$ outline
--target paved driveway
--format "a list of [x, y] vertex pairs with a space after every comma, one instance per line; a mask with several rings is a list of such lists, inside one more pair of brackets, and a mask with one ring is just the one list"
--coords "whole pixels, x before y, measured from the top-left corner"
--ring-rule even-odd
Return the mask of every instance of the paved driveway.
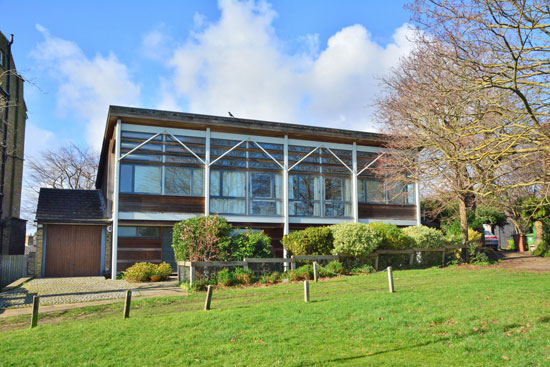
[[50, 278], [34, 279], [24, 284], [20, 287], [9, 291], [0, 293], [0, 309], [28, 306], [32, 304], [32, 299], [34, 295], [40, 295], [40, 305], [66, 304], [121, 298], [125, 297], [125, 291], [136, 287], [123, 280], [112, 280], [101, 277], [72, 277], [70, 278]]

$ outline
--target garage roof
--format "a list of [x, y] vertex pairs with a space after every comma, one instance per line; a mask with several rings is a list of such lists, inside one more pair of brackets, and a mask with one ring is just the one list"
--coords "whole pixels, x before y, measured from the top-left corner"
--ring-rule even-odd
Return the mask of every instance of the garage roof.
[[43, 223], [47, 222], [52, 223], [84, 223], [101, 222], [105, 221], [105, 207], [102, 193], [98, 190], [79, 190], [63, 189], [41, 188], [39, 194], [36, 216], [36, 222]]

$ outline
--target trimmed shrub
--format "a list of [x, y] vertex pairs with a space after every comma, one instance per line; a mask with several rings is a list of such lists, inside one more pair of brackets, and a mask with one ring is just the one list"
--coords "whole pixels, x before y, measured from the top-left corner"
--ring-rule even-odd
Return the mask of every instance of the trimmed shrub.
[[175, 258], [178, 262], [187, 260], [194, 261], [203, 261], [222, 260], [227, 257], [229, 248], [231, 243], [231, 225], [227, 223], [225, 218], [215, 215], [211, 216], [198, 216], [175, 224], [173, 230], [173, 239], [172, 246], [174, 249]]
[[334, 245], [333, 233], [329, 227], [309, 227], [303, 230], [292, 232], [282, 238], [282, 245], [294, 255], [329, 255], [333, 249]]
[[134, 281], [144, 282], [150, 280], [152, 274], [157, 270], [157, 266], [155, 264], [143, 262], [139, 262], [126, 269], [124, 273], [124, 279]]
[[334, 245], [333, 254], [338, 255], [361, 256], [370, 254], [378, 248], [382, 242], [382, 236], [377, 231], [367, 224], [361, 223], [341, 223], [331, 227], [334, 238]]
[[166, 279], [171, 275], [173, 271], [171, 265], [165, 262], [162, 263], [157, 265], [155, 271], [154, 269], [153, 275], [157, 275], [161, 276], [161, 279]]
[[382, 238], [380, 248], [385, 249], [397, 249], [395, 250], [405, 249], [409, 248], [413, 246], [414, 242], [411, 238], [404, 233], [402, 229], [398, 228], [396, 225], [379, 222], [375, 222], [367, 224], [372, 228], [377, 231]]
[[403, 229], [403, 232], [408, 236], [414, 241], [414, 247], [423, 248], [440, 248], [446, 246], [446, 240], [442, 232], [436, 229], [424, 226], [411, 226]]
[[228, 260], [241, 261], [245, 258], [268, 258], [273, 257], [273, 254], [271, 244], [271, 238], [262, 231], [254, 231], [248, 228], [245, 232], [241, 232], [234, 235], [231, 240], [230, 252], [227, 257]]

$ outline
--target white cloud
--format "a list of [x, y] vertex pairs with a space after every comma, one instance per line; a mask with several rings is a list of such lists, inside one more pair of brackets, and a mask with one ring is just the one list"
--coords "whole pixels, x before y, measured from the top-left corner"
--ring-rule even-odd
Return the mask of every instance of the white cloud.
[[28, 120], [25, 127], [25, 152], [24, 154], [26, 158], [32, 158], [38, 156], [39, 153], [59, 143], [57, 140], [55, 133], [49, 130], [41, 128]]
[[[304, 47], [296, 52], [288, 52], [283, 41], [278, 38], [273, 27], [273, 22], [277, 15], [267, 2], [219, 0], [221, 15], [218, 20], [207, 22], [203, 17], [196, 15], [200, 28], [192, 31], [188, 39], [182, 46], [176, 47], [168, 64], [174, 71], [172, 80], [173, 88], [180, 97], [186, 100], [191, 112], [224, 115], [229, 111], [239, 117], [275, 120], [366, 130], [373, 130], [372, 115], [373, 98], [380, 90], [378, 78], [398, 63], [399, 59], [410, 51], [412, 45], [406, 38], [414, 32], [406, 23], [395, 31], [392, 42], [383, 46], [374, 41], [364, 26], [358, 24], [343, 28], [329, 39], [325, 47], [320, 47], [318, 35], [306, 35], [296, 38]], [[177, 98], [165, 96], [168, 103], [174, 105]]]
[[267, 3], [220, 1], [219, 5], [222, 12], [220, 21], [205, 26], [202, 30], [194, 31], [186, 44], [176, 49], [169, 64], [175, 69], [174, 82], [176, 90], [188, 100], [189, 108], [192, 112], [226, 115], [230, 110], [235, 116], [281, 120], [292, 120], [298, 114], [296, 101], [300, 98], [300, 77], [292, 70], [297, 64], [297, 59], [284, 54], [280, 49], [272, 24], [275, 14]]
[[108, 108], [110, 104], [139, 105], [140, 87], [132, 81], [127, 67], [117, 59], [116, 55], [111, 53], [107, 56], [97, 55], [92, 58], [87, 57], [76, 43], [52, 36], [44, 27], [37, 25], [37, 29], [43, 34], [44, 40], [33, 50], [32, 54], [60, 83], [57, 93], [57, 110], [63, 116], [71, 113], [77, 119], [86, 121], [86, 141], [97, 150], [101, 144], [105, 126]]

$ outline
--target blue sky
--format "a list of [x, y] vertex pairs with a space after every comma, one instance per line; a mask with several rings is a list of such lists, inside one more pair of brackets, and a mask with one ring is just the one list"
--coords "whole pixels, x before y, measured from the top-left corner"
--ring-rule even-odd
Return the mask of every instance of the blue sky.
[[18, 70], [28, 82], [24, 91], [28, 110], [26, 152], [28, 156], [70, 141], [99, 149], [109, 103], [208, 114], [227, 115], [228, 110], [238, 117], [251, 118], [374, 131], [373, 100], [381, 92], [379, 77], [389, 71], [412, 48], [407, 38], [412, 34], [404, 1], [341, 1], [170, 1], [54, 1], [0, 0], [0, 8], [3, 14], [0, 29], [5, 35], [15, 34], [13, 52]]

